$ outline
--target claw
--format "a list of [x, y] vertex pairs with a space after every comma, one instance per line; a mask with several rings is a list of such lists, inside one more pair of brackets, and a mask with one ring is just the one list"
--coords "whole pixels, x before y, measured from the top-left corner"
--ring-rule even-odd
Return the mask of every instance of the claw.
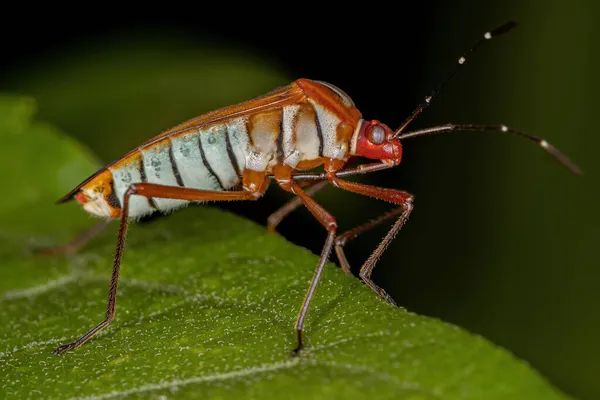
[[396, 302], [394, 300], [384, 289], [380, 289], [379, 292], [380, 295], [391, 304], [395, 306], [397, 306]]
[[62, 345], [57, 348], [54, 352], [54, 354], [59, 355], [68, 351], [74, 350], [76, 348], [76, 344], [74, 343], [70, 343], [68, 344]]
[[291, 353], [291, 357], [295, 357], [299, 355], [300, 351], [304, 348], [303, 347], [300, 343]]
[[298, 343], [295, 349], [293, 351], [292, 349], [291, 356], [293, 357], [297, 356], [299, 353], [303, 348], [302, 336], [302, 332], [301, 330], [297, 330], [297, 343]]

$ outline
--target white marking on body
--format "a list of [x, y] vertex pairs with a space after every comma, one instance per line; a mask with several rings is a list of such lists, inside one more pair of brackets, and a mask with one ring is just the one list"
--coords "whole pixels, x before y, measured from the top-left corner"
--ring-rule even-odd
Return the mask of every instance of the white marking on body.
[[300, 151], [301, 155], [301, 160], [316, 160], [319, 156], [319, 151], [320, 141], [318, 135], [318, 131], [315, 118], [315, 109], [309, 109], [310, 105], [306, 105], [305, 108], [301, 108], [298, 115], [296, 117], [296, 144], [295, 142], [296, 149]]
[[331, 159], [332, 158], [337, 159], [344, 159], [346, 155], [347, 151], [346, 146], [345, 146], [341, 144], [333, 148]]
[[[147, 182], [150, 183], [178, 187], [177, 179], [174, 174], [172, 165], [170, 160], [169, 149], [169, 145], [155, 145], [150, 148], [141, 150], [142, 156], [142, 160]], [[183, 200], [169, 199], [154, 197], [153, 200], [160, 211], [168, 211], [185, 206], [188, 202]]]
[[273, 158], [273, 154], [268, 155], [254, 149], [251, 149], [249, 153], [247, 154], [246, 163], [248, 169], [256, 171], [266, 171], [268, 165]]
[[286, 155], [283, 161], [284, 164], [289, 166], [293, 168], [296, 168], [298, 164], [301, 160], [302, 156], [301, 152], [297, 150], [295, 150], [290, 154]]
[[338, 143], [337, 136], [337, 127], [341, 121], [338, 117], [319, 104], [311, 100], [311, 102], [315, 109], [321, 126], [321, 130], [323, 137], [323, 156], [327, 158], [343, 159], [347, 150], [344, 146], [348, 145], [344, 143]]
[[283, 136], [282, 145], [284, 156], [284, 163], [294, 169], [300, 160], [301, 153], [296, 149], [297, 145], [294, 139], [295, 122], [296, 116], [300, 109], [300, 105], [283, 106], [282, 126]]
[[356, 150], [357, 142], [360, 131], [361, 128], [365, 120], [361, 119], [360, 119], [354, 131], [352, 138], [350, 142], [350, 154], [356, 154]]
[[[128, 188], [133, 184], [142, 182], [139, 167], [141, 160], [136, 160], [116, 168], [109, 168], [114, 180], [114, 186], [116, 194], [121, 204], [123, 204], [124, 195]], [[129, 199], [129, 216], [134, 218], [153, 213], [155, 210], [150, 207], [147, 197], [133, 195]]]
[[225, 126], [219, 124], [200, 132], [200, 139], [202, 144], [206, 159], [213, 171], [217, 175], [225, 190], [233, 187], [239, 183], [239, 177], [238, 177], [227, 152], [226, 141], [226, 136]]
[[86, 189], [81, 190], [91, 199], [83, 205], [84, 210], [93, 215], [101, 217], [106, 217], [110, 218], [112, 215], [111, 210], [102, 193], [96, 192]]
[[247, 168], [256, 171], [266, 171], [268, 167], [274, 166], [277, 162], [276, 154], [277, 152], [277, 139], [279, 132], [279, 126], [275, 126], [268, 114], [263, 115], [258, 115], [253, 118], [252, 125], [252, 129], [248, 133], [252, 138], [252, 144], [246, 162]]
[[491, 32], [487, 32], [484, 34], [484, 38], [487, 40], [489, 40], [493, 37], [492, 36]]
[[297, 104], [292, 106], [285, 106], [283, 110], [283, 134], [284, 164], [288, 165], [295, 168], [300, 161], [310, 161], [319, 158], [319, 148], [320, 144], [317, 127], [314, 114], [316, 111], [309, 105], [298, 106]]
[[180, 175], [185, 187], [206, 190], [221, 190], [220, 186], [204, 165], [199, 148], [199, 141], [197, 133], [191, 133], [176, 137], [171, 137], [171, 141], [173, 148], [173, 153], [174, 159], [178, 167]]
[[249, 145], [247, 127], [245, 118], [236, 118], [227, 122], [229, 136], [233, 151], [236, 157], [238, 163], [238, 167], [241, 174], [245, 170], [247, 155], [249, 151]]

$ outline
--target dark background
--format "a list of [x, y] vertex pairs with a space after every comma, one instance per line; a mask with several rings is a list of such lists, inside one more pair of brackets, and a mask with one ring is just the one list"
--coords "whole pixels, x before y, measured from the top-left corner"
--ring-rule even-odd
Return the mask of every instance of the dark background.
[[[597, 211], [600, 164], [596, 153], [600, 142], [593, 113], [598, 109], [598, 21], [600, 7], [594, 1], [438, 1], [394, 3], [394, 8], [370, 2], [356, 9], [338, 4], [334, 12], [324, 12], [324, 3], [294, 3], [240, 8], [233, 3], [211, 4], [216, 9], [175, 6], [126, 12], [119, 8], [79, 10], [23, 10], [6, 13], [2, 33], [1, 91], [29, 95], [38, 100], [39, 116], [82, 141], [107, 163], [146, 139], [179, 122], [212, 109], [252, 97], [302, 76], [331, 82], [350, 94], [366, 119], [376, 118], [395, 128], [455, 64], [456, 59], [486, 31], [511, 18], [521, 24], [514, 32], [483, 45], [412, 128], [451, 122], [503, 123], [546, 138], [583, 167], [584, 177], [572, 176], [532, 143], [500, 134], [457, 133], [405, 141], [403, 164], [394, 170], [358, 179], [372, 184], [408, 190], [416, 195], [415, 212], [379, 265], [373, 277], [403, 306], [414, 312], [442, 319], [482, 335], [522, 357], [564, 391], [585, 399], [600, 398], [600, 327], [599, 260], [600, 219]], [[388, 210], [386, 205], [329, 187], [317, 196], [346, 229]], [[325, 233], [304, 209], [298, 211], [282, 223], [280, 232], [294, 242], [319, 253]], [[224, 206], [261, 223], [288, 197], [273, 186], [262, 202]], [[379, 229], [349, 244], [346, 252], [356, 271], [386, 231]], [[82, 171], [82, 179], [93, 171]]]

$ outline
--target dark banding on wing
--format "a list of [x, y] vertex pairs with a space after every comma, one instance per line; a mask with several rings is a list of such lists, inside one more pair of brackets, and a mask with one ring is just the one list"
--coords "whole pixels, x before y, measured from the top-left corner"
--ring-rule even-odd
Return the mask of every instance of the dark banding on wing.
[[237, 176], [241, 178], [241, 173], [239, 167], [238, 161], [232, 146], [227, 125], [225, 125], [225, 131], [226, 149], [228, 156]]
[[202, 143], [202, 140], [199, 136], [198, 140], [199, 148], [203, 163], [205, 167], [210, 174], [213, 179], [217, 182], [221, 190], [225, 190], [223, 185], [221, 181], [214, 171], [207, 159], [206, 156]]
[[111, 191], [107, 198], [108, 205], [114, 208], [122, 208], [122, 206], [116, 192], [114, 184], [114, 179], [111, 179], [110, 182]]
[[315, 110], [313, 105], [315, 120], [315, 121], [319, 143], [319, 149], [318, 151], [319, 157], [323, 157], [324, 140], [323, 135], [321, 124], [316, 109]]
[[[147, 177], [144, 166], [143, 157], [141, 157], [139, 161], [138, 168], [140, 174], [140, 178], [142, 183], [147, 183]], [[152, 197], [147, 197], [147, 199], [149, 207], [155, 210], [159, 210], [156, 203]]]
[[172, 142], [169, 146], [169, 151], [168, 149], [170, 163], [171, 165], [172, 171], [178, 185], [179, 186], [183, 188], [184, 184], [174, 157]]

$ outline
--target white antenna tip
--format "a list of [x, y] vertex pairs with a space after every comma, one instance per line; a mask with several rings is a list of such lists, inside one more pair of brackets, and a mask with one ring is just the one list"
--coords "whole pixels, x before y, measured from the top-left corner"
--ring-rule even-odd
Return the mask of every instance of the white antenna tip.
[[463, 56], [464, 57], [460, 57], [458, 61], [458, 63], [462, 65], [463, 64], [466, 62], [466, 58]]
[[539, 144], [542, 148], [547, 149], [549, 148], [549, 143], [547, 141], [542, 139]]
[[491, 32], [487, 32], [484, 34], [484, 38], [487, 40], [489, 40], [493, 37], [492, 36]]
[[509, 129], [506, 125], [502, 125], [501, 127], [501, 131], [504, 132], [508, 132]]

